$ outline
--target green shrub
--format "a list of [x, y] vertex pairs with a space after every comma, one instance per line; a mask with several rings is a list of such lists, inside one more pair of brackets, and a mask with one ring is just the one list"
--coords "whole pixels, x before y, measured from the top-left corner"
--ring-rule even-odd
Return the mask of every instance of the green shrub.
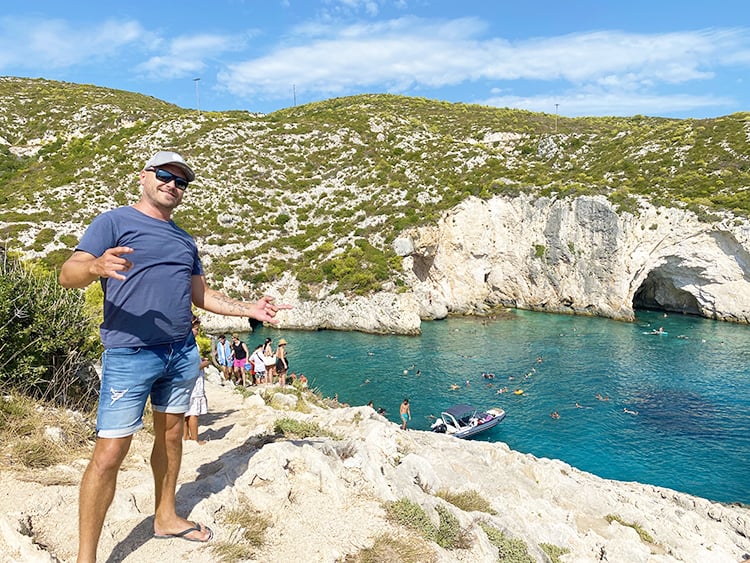
[[567, 548], [554, 545], [555, 544], [540, 543], [539, 546], [550, 559], [552, 563], [561, 563], [560, 556], [565, 555], [571, 551]]
[[434, 525], [424, 510], [420, 505], [405, 498], [396, 501], [387, 503], [385, 507], [386, 511], [386, 516], [390, 521], [414, 530], [418, 532], [426, 538], [431, 540], [437, 535], [437, 531]]
[[314, 422], [304, 421], [300, 421], [290, 418], [281, 418], [276, 420], [274, 427], [275, 432], [283, 435], [287, 438], [291, 438], [302, 439], [312, 437], [328, 437], [336, 439], [341, 439], [336, 434], [324, 429]]
[[526, 543], [522, 540], [508, 537], [500, 530], [481, 522], [480, 526], [487, 536], [490, 542], [498, 548], [498, 561], [505, 563], [534, 563], [536, 560], [529, 555]]
[[461, 528], [458, 519], [445, 506], [439, 505], [435, 508], [440, 517], [440, 523], [436, 533], [435, 542], [445, 549], [468, 548], [468, 539], [464, 532]]
[[654, 543], [653, 537], [644, 529], [640, 525], [636, 523], [629, 523], [625, 522], [622, 518], [616, 515], [610, 514], [605, 517], [606, 521], [610, 523], [614, 521], [618, 522], [620, 525], [630, 527], [634, 529], [638, 534], [642, 541], [652, 544]]
[[468, 535], [461, 528], [458, 519], [445, 507], [440, 505], [435, 507], [440, 519], [439, 527], [435, 527], [423, 508], [418, 504], [406, 499], [402, 499], [386, 504], [386, 517], [391, 521], [416, 531], [429, 541], [433, 541], [445, 549], [466, 548], [469, 542]]
[[63, 406], [80, 406], [84, 409], [95, 397], [98, 382], [87, 369], [99, 350], [98, 341], [93, 337], [95, 320], [86, 313], [83, 292], [66, 290], [60, 286], [54, 274], [34, 271], [29, 264], [23, 264], [7, 256], [4, 251], [0, 251], [0, 387], [6, 390], [15, 390], [36, 398], [49, 400]]

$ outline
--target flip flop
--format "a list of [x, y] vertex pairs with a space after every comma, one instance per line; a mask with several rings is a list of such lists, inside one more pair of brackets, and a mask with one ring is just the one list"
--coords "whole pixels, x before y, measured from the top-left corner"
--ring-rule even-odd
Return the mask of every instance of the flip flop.
[[[193, 542], [205, 543], [210, 541], [213, 537], [213, 531], [208, 527], [196, 522], [191, 522], [194, 526], [180, 532], [171, 534], [155, 534], [152, 536], [156, 539], [171, 539], [175, 538]], [[189, 538], [187, 535], [193, 532], [200, 532], [204, 530], [208, 531], [209, 535], [205, 540]]]

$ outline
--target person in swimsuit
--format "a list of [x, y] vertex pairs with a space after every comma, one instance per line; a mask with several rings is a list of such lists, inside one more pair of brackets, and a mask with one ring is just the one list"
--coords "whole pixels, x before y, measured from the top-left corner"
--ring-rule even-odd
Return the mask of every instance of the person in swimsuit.
[[407, 421], [411, 419], [410, 407], [408, 397], [403, 402], [400, 407], [400, 414], [402, 423], [401, 428], [406, 431], [407, 425]]

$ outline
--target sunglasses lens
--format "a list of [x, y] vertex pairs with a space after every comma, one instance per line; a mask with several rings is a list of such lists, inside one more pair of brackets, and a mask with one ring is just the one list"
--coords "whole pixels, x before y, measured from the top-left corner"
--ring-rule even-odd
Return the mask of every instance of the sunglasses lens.
[[167, 183], [174, 180], [175, 186], [180, 189], [185, 190], [190, 182], [165, 170], [161, 169], [155, 169], [155, 176], [160, 182]]

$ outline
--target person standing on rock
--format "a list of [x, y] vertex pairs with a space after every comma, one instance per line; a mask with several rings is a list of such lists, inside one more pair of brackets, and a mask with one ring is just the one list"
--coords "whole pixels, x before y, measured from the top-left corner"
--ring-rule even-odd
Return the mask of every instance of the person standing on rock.
[[228, 381], [230, 380], [233, 367], [233, 358], [231, 345], [227, 340], [225, 335], [221, 334], [215, 344], [215, 348], [213, 350], [215, 362], [219, 365], [222, 372], [223, 381]]
[[275, 374], [276, 358], [272, 343], [272, 339], [268, 337], [264, 340], [263, 350], [263, 354], [268, 383], [273, 384], [276, 373]]
[[267, 383], [266, 378], [266, 369], [262, 352], [263, 344], [259, 344], [255, 349], [251, 355], [250, 360], [253, 363], [258, 385]]
[[[185, 412], [185, 420], [183, 438], [185, 440], [192, 440], [200, 445], [204, 445], [207, 441], [199, 439], [199, 416], [204, 415], [208, 413], [208, 407], [207, 398], [205, 392], [205, 369], [210, 363], [207, 358], [200, 358], [199, 375], [195, 381], [190, 397], [189, 409]], [[201, 322], [198, 317], [193, 316], [192, 325], [192, 329], [193, 335], [197, 338], [199, 331]]]
[[289, 366], [286, 351], [287, 341], [283, 338], [278, 341], [276, 353], [276, 362], [275, 367], [278, 378], [279, 385], [282, 386], [286, 385], [286, 378]]
[[249, 351], [245, 342], [240, 340], [238, 335], [234, 334], [232, 337], [232, 347], [234, 359], [233, 362], [233, 378], [236, 385], [246, 386], [246, 371], [245, 366], [249, 358]]
[[405, 398], [400, 407], [401, 426], [402, 430], [407, 430], [407, 421], [411, 419], [410, 407], [408, 398]]
[[79, 532], [78, 563], [96, 562], [98, 544], [107, 511], [114, 498], [119, 469], [129, 449], [133, 434], [143, 427], [143, 410], [150, 396], [153, 415], [154, 444], [150, 459], [155, 489], [154, 537], [206, 542], [212, 539], [214, 533], [204, 524], [189, 521], [177, 514], [175, 505], [176, 487], [182, 455], [184, 414], [188, 409], [191, 391], [199, 372], [200, 358], [191, 326], [192, 305], [217, 314], [252, 318], [262, 322], [279, 322], [274, 318], [278, 310], [291, 308], [286, 305], [276, 305], [268, 295], [253, 303], [239, 301], [208, 287], [195, 240], [171, 220], [172, 212], [181, 202], [189, 183], [196, 175], [179, 154], [169, 151], [160, 151], [147, 161], [139, 175], [141, 198], [135, 205], [116, 208], [97, 216], [87, 228], [74, 252], [62, 266], [58, 279], [65, 288], [82, 288], [99, 279], [104, 293], [104, 317], [100, 330], [103, 345], [101, 387], [96, 429], [97, 437], [92, 456], [81, 481], [79, 501]]

